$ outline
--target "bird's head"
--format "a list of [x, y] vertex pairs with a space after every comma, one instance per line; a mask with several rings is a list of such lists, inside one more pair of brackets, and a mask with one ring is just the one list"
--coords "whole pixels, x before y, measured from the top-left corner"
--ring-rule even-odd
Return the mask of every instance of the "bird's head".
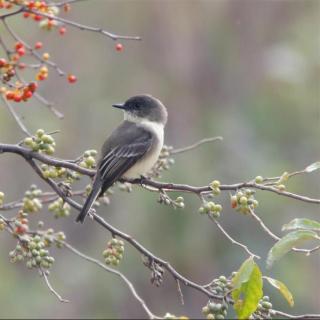
[[125, 103], [121, 104], [113, 104], [113, 107], [119, 108], [125, 111], [125, 119], [134, 121], [145, 120], [156, 122], [164, 125], [167, 120], [167, 112], [166, 107], [162, 104], [160, 100], [157, 99], [150, 95], [144, 94], [140, 95], [134, 96], [128, 99]]

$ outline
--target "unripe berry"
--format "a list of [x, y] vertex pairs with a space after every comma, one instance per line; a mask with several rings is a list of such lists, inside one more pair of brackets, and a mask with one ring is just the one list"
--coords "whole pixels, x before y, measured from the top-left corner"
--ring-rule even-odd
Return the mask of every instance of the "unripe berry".
[[256, 176], [255, 179], [255, 183], [260, 184], [258, 183], [262, 183], [264, 179], [263, 178], [262, 176]]
[[248, 201], [247, 197], [243, 196], [239, 199], [239, 202], [240, 204], [245, 206], [245, 204], [246, 206]]
[[212, 180], [211, 187], [212, 189], [217, 188], [221, 187], [220, 186], [220, 181], [216, 180], [214, 180], [213, 182]]

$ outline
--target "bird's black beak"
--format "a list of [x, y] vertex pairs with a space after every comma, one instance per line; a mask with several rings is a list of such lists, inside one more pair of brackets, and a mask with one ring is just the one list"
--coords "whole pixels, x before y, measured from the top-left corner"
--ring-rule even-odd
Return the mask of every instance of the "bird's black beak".
[[113, 107], [125, 110], [126, 109], [125, 104], [117, 103], [119, 104], [114, 104], [112, 105]]

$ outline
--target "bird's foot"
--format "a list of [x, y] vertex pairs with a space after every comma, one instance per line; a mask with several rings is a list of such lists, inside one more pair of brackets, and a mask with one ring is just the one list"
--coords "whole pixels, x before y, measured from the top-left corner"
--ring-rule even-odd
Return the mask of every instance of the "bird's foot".
[[91, 207], [88, 213], [89, 218], [93, 220], [94, 220], [94, 215], [96, 214], [96, 210], [92, 208]]

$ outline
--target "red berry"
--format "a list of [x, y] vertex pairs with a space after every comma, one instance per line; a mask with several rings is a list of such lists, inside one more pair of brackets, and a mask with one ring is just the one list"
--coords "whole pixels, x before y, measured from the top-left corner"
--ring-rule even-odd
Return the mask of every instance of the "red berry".
[[123, 45], [121, 43], [117, 43], [115, 47], [117, 49], [115, 50], [119, 52], [123, 50]]
[[16, 52], [18, 49], [25, 47], [24, 46], [21, 42], [17, 42], [15, 45]]
[[31, 90], [28, 90], [24, 92], [23, 97], [23, 98], [27, 99], [31, 98], [33, 94]]
[[24, 224], [23, 224], [20, 226], [16, 227], [15, 232], [15, 233], [19, 234], [23, 234], [28, 231], [28, 226]]
[[21, 70], [25, 69], [26, 65], [26, 64], [21, 62], [21, 63], [18, 64], [18, 68]]
[[67, 31], [65, 27], [60, 27], [59, 30], [60, 35], [64, 35], [66, 32]]
[[14, 101], [18, 103], [19, 102], [21, 102], [22, 98], [23, 97], [17, 94], [15, 95], [14, 96]]
[[25, 49], [26, 48], [22, 47], [18, 49], [17, 52], [19, 55], [20, 56], [24, 56], [25, 54]]
[[43, 46], [42, 42], [38, 41], [37, 43], [36, 41], [35, 48], [36, 49], [41, 49]]
[[24, 12], [23, 15], [24, 18], [28, 18], [30, 15], [30, 13], [28, 12]]
[[4, 67], [7, 63], [6, 59], [2, 58], [0, 60], [0, 68]]
[[38, 84], [35, 82], [31, 82], [28, 86], [29, 89], [32, 93], [35, 92], [38, 87]]
[[12, 91], [8, 91], [6, 94], [7, 101], [8, 100], [14, 100], [12, 99], [16, 96], [15, 95]]
[[42, 16], [38, 15], [35, 15], [33, 19], [36, 21], [41, 21], [42, 20]]
[[69, 83], [75, 83], [77, 80], [76, 76], [74, 75], [68, 75], [68, 79]]
[[33, 0], [31, 0], [30, 2], [29, 0], [28, 6], [31, 10], [33, 8], [35, 4]]

